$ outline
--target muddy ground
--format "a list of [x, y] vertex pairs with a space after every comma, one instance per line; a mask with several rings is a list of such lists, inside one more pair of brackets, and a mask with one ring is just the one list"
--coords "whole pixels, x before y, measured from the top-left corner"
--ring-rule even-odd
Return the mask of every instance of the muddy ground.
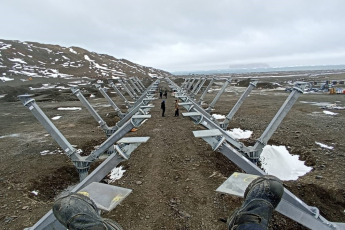
[[[152, 101], [155, 106], [151, 111], [152, 118], [147, 121], [135, 132], [130, 133], [126, 136], [149, 136], [149, 140], [132, 153], [131, 158], [123, 164], [126, 171], [123, 177], [113, 184], [134, 190], [115, 210], [103, 215], [119, 222], [126, 229], [226, 229], [224, 224], [218, 218], [226, 218], [235, 208], [240, 206], [242, 199], [227, 195], [216, 193], [215, 189], [230, 175], [241, 170], [221, 154], [213, 151], [208, 144], [201, 139], [194, 138], [192, 131], [204, 129], [187, 118], [174, 116], [173, 98], [168, 94], [166, 117], [160, 117], [160, 100]], [[65, 155], [58, 152], [59, 147], [30, 112], [14, 97], [9, 96], [27, 92], [35, 94], [34, 99], [49, 118], [60, 115], [61, 119], [53, 121], [69, 142], [81, 149], [87, 154], [106, 139], [98, 125], [76, 97], [68, 90], [27, 91], [28, 84], [1, 83], [0, 94], [9, 94], [0, 100], [0, 229], [21, 229], [31, 226], [41, 218], [51, 207], [55, 197], [64, 189], [78, 182], [78, 176], [70, 160]], [[318, 207], [322, 215], [331, 221], [345, 222], [345, 172], [344, 168], [345, 158], [345, 110], [330, 110], [339, 114], [332, 116], [324, 114], [320, 107], [302, 102], [331, 102], [345, 107], [345, 95], [313, 94], [303, 94], [298, 100], [271, 139], [269, 144], [290, 146], [290, 153], [299, 155], [313, 171], [295, 181], [286, 181], [285, 186], [309, 205]], [[244, 103], [231, 122], [229, 127], [253, 130], [253, 137], [245, 143], [252, 144], [261, 134], [287, 97], [289, 93], [273, 89], [255, 89]], [[112, 109], [101, 95], [87, 87], [83, 94], [88, 96], [92, 93], [96, 93], [96, 98], [87, 98], [109, 125], [114, 125], [118, 119]], [[235, 103], [245, 88], [229, 87], [215, 107], [214, 113], [226, 115]], [[276, 212], [270, 229], [307, 229]], [[58, 107], [76, 107], [82, 107], [82, 111], [57, 111]], [[315, 141], [334, 146], [333, 150], [324, 149], [315, 144]], [[210, 103], [217, 92], [213, 91], [205, 99], [205, 103]], [[116, 104], [122, 104], [121, 99], [111, 94]], [[56, 154], [40, 155], [43, 150], [48, 150]], [[281, 78], [276, 79], [269, 78], [264, 81], [285, 81]], [[93, 163], [92, 168], [98, 165], [101, 161]], [[31, 191], [38, 191], [38, 196], [34, 195]], [[42, 81], [34, 83], [40, 85]], [[160, 84], [164, 88], [168, 85]], [[50, 79], [41, 79], [45, 82]]]

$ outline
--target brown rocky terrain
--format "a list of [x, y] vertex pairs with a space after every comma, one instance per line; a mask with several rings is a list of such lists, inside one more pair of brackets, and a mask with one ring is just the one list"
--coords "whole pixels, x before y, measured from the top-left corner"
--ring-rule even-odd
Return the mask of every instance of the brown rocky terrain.
[[[166, 117], [160, 117], [160, 100], [152, 101], [155, 106], [151, 111], [152, 118], [147, 121], [135, 132], [131, 132], [125, 136], [147, 136], [151, 138], [133, 152], [130, 159], [122, 164], [126, 170], [123, 177], [113, 184], [134, 190], [116, 209], [103, 215], [116, 220], [126, 229], [225, 229], [225, 225], [218, 219], [226, 217], [241, 204], [241, 198], [216, 193], [215, 189], [234, 172], [242, 171], [221, 154], [213, 151], [209, 145], [201, 139], [194, 138], [192, 131], [204, 128], [184, 116], [174, 117], [173, 98], [168, 94]], [[0, 99], [0, 217], [1, 229], [20, 229], [31, 226], [41, 218], [51, 207], [55, 197], [64, 189], [78, 182], [78, 176], [72, 163], [65, 155], [58, 152], [59, 147], [29, 111], [14, 96], [27, 92], [33, 93], [37, 103], [49, 118], [60, 115], [60, 120], [52, 121], [71, 143], [88, 153], [105, 140], [105, 136], [91, 116], [76, 97], [68, 90], [49, 89], [29, 91], [28, 87], [39, 87], [44, 83], [56, 84], [56, 79], [37, 78], [34, 83], [7, 82], [0, 84], [0, 92], [8, 95]], [[327, 102], [345, 106], [345, 95], [331, 95], [324, 93], [305, 94], [300, 97], [271, 139], [269, 144], [290, 146], [290, 153], [299, 155], [306, 165], [313, 167], [312, 171], [296, 181], [285, 181], [285, 186], [309, 205], [318, 207], [322, 215], [331, 221], [345, 222], [344, 208], [345, 204], [345, 171], [343, 167], [345, 160], [344, 132], [345, 110], [331, 110], [339, 115], [331, 116], [322, 113], [322, 108], [306, 102]], [[231, 122], [229, 127], [253, 130], [253, 137], [245, 142], [251, 145], [261, 134], [289, 94], [279, 89], [260, 88], [253, 90]], [[84, 94], [102, 117], [110, 125], [114, 125], [118, 119], [111, 107], [105, 107], [106, 101], [91, 85], [81, 86]], [[241, 87], [229, 86], [216, 105], [213, 113], [226, 115], [235, 103], [245, 88]], [[270, 229], [307, 229], [276, 212]], [[58, 107], [82, 107], [81, 111], [57, 111]], [[287, 79], [279, 78], [268, 78], [261, 81], [269, 83], [276, 82], [283, 83]], [[316, 145], [315, 140], [334, 147], [333, 151]], [[217, 91], [212, 91], [205, 99], [205, 103], [210, 103]], [[112, 98], [125, 111], [120, 98], [111, 93]], [[39, 154], [45, 150], [56, 153], [44, 155]], [[163, 82], [160, 86], [167, 89], [167, 84]], [[97, 166], [101, 162], [95, 162], [91, 170]], [[31, 191], [38, 191], [38, 196], [33, 195]], [[338, 79], [344, 79], [344, 75], [338, 75]], [[181, 84], [182, 80], [176, 79], [177, 84]], [[144, 85], [150, 85], [148, 78]], [[88, 98], [93, 93], [96, 98]]]

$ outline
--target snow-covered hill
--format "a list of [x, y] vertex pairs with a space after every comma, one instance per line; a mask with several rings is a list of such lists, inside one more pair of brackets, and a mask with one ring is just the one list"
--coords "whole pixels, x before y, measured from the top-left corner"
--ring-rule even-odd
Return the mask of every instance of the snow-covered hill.
[[63, 47], [56, 45], [43, 44], [32, 42], [25, 42], [5, 40], [0, 40], [0, 76], [2, 81], [16, 80], [20, 80], [24, 81], [31, 78], [41, 77], [48, 78], [58, 78], [85, 77], [93, 79], [105, 79], [121, 77], [131, 77], [135, 76], [140, 78], [156, 76], [159, 77], [169, 76], [171, 73], [157, 69], [136, 64], [124, 59], [117, 59], [111, 56], [88, 51], [84, 49], [76, 47]]

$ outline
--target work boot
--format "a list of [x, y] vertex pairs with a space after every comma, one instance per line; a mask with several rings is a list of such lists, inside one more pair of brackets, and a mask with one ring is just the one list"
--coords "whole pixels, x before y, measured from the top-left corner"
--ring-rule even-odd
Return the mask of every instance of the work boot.
[[228, 219], [227, 224], [229, 230], [264, 230], [268, 229], [268, 225], [272, 215], [273, 211], [279, 203], [284, 192], [284, 188], [281, 181], [277, 178], [269, 175], [265, 175], [258, 178], [252, 181], [247, 188], [244, 195], [245, 200], [240, 208], [236, 210]]
[[122, 227], [117, 223], [109, 219], [103, 219], [99, 214], [98, 209], [93, 201], [89, 197], [76, 193], [60, 198], [54, 203], [53, 208], [53, 212], [58, 221], [68, 229], [73, 230], [79, 230], [83, 229], [88, 230], [122, 230]]

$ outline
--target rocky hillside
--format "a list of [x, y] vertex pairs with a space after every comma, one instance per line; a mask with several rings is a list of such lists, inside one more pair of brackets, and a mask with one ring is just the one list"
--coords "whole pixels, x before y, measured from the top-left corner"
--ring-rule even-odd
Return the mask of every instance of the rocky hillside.
[[141, 78], [157, 76], [162, 77], [170, 75], [170, 73], [160, 70], [136, 64], [124, 59], [117, 59], [111, 56], [88, 51], [84, 49], [76, 47], [62, 47], [58, 45], [51, 45], [32, 42], [25, 42], [5, 40], [0, 40], [0, 78], [3, 82], [11, 80], [16, 81], [24, 81], [38, 77], [51, 78], [85, 77], [93, 79], [103, 79], [121, 77], [130, 77], [135, 76]]

